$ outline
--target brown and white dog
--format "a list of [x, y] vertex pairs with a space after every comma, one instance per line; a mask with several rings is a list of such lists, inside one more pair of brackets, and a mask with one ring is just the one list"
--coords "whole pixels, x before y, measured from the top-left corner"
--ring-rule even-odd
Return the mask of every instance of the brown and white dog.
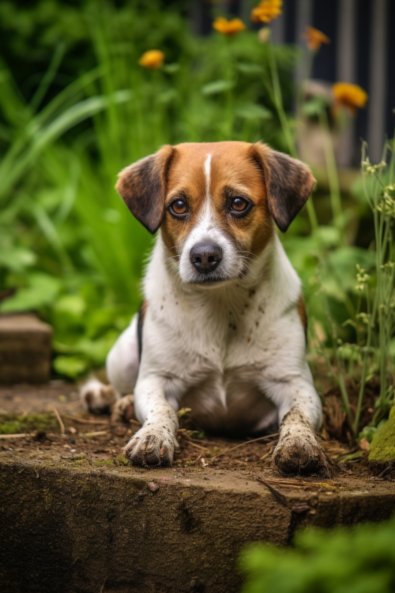
[[284, 232], [311, 194], [315, 181], [309, 169], [300, 162], [259, 143], [221, 142], [217, 143], [190, 143], [168, 146], [128, 167], [120, 173], [117, 189], [136, 218], [152, 233], [159, 231], [144, 281], [144, 311], [135, 317], [107, 356], [107, 374], [113, 390], [94, 379], [84, 386], [81, 395], [91, 410], [99, 410], [124, 394], [134, 392], [135, 413], [142, 426], [125, 447], [125, 453], [133, 463], [152, 466], [171, 464], [176, 446], [177, 411], [180, 406], [190, 408], [197, 424], [208, 431], [237, 435], [252, 435], [280, 425], [279, 441], [274, 451], [274, 462], [283, 473], [316, 472], [325, 466], [325, 458], [314, 434], [322, 419], [321, 405], [305, 357], [306, 320], [300, 282], [277, 237], [275, 224]]

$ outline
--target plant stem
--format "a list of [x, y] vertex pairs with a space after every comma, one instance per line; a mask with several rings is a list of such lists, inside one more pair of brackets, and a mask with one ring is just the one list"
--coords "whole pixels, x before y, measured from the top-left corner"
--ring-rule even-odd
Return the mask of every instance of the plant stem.
[[287, 142], [290, 154], [296, 157], [297, 153], [294, 139], [290, 130], [289, 123], [285, 112], [280, 82], [279, 79], [277, 66], [271, 45], [269, 43], [269, 49], [268, 53], [269, 57], [269, 62], [271, 77], [273, 92], [273, 100], [283, 132]]
[[330, 193], [330, 200], [333, 217], [334, 226], [339, 230], [343, 242], [344, 242], [342, 230], [344, 226], [341, 199], [339, 178], [334, 149], [333, 142], [330, 132], [328, 120], [326, 114], [322, 113], [320, 117], [320, 121], [321, 125], [325, 131], [325, 157]]
[[[297, 157], [297, 151], [295, 142], [284, 107], [283, 98], [278, 73], [277, 65], [271, 45], [269, 43], [268, 48], [269, 62], [273, 93], [272, 96], [274, 105], [276, 109], [282, 130], [287, 142], [290, 154], [295, 157]], [[306, 207], [312, 232], [318, 228], [318, 222], [314, 206], [312, 200], [309, 200]]]

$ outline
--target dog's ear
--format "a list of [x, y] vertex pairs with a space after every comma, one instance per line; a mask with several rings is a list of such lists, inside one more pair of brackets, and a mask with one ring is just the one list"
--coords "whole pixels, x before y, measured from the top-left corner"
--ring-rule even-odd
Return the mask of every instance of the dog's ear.
[[303, 206], [314, 189], [316, 181], [310, 170], [304, 163], [285, 154], [272, 150], [263, 144], [257, 143], [252, 146], [252, 157], [263, 173], [270, 213], [281, 231], [286, 231], [293, 219]]
[[156, 153], [140, 160], [122, 170], [119, 174], [116, 189], [123, 199], [128, 207], [136, 218], [152, 233], [156, 232], [160, 225], [163, 217], [167, 176], [170, 163], [174, 153], [174, 148], [169, 145], [165, 145]]

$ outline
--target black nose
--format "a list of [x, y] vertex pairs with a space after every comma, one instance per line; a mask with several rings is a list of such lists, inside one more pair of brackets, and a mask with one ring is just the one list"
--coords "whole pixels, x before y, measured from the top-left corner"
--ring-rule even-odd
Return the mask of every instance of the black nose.
[[221, 247], [212, 241], [202, 241], [193, 246], [190, 252], [190, 260], [196, 270], [202, 273], [208, 273], [214, 271], [218, 266], [222, 260], [223, 252]]

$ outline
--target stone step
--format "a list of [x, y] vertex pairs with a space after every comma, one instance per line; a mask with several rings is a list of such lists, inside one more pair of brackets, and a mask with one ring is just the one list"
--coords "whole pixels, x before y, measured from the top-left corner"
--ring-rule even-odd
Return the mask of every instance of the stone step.
[[395, 508], [395, 484], [377, 478], [332, 480], [314, 479], [282, 479], [265, 470], [258, 475], [222, 470], [204, 471], [198, 468], [144, 469], [127, 467], [95, 468], [82, 461], [72, 468], [60, 459], [41, 461], [25, 458], [16, 451], [11, 455], [4, 446], [0, 456], [1, 519], [0, 524], [0, 579], [2, 590], [11, 593], [72, 593], [76, 592], [91, 593], [235, 593], [240, 590], [241, 579], [237, 566], [239, 552], [247, 542], [260, 540], [282, 545], [290, 543], [297, 528], [309, 525], [328, 527], [365, 521], [377, 521], [390, 517]]

